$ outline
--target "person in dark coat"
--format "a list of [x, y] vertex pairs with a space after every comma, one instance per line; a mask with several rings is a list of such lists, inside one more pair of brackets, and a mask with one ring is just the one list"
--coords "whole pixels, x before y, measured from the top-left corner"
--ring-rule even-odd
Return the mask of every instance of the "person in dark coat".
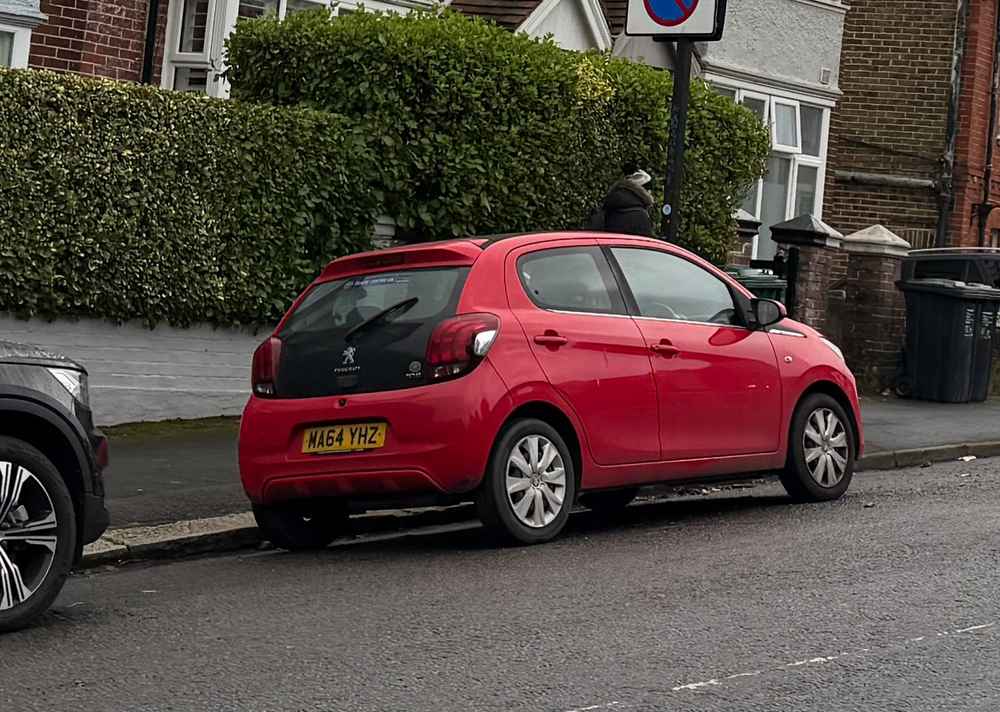
[[653, 198], [645, 186], [651, 182], [651, 175], [639, 169], [614, 184], [604, 199], [601, 206], [592, 215], [588, 228], [594, 230], [651, 237], [655, 236], [653, 224], [649, 212], [653, 204]]

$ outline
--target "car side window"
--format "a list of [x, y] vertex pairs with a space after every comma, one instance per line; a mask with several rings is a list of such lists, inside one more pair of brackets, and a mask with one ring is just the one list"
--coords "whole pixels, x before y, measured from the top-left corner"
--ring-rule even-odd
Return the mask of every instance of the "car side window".
[[615, 247], [610, 250], [619, 265], [636, 301], [639, 316], [726, 325], [741, 325], [740, 316], [728, 287], [724, 282], [703, 268], [678, 256], [656, 250]]
[[526, 293], [535, 304], [544, 309], [605, 314], [625, 314], [624, 303], [609, 265], [601, 249], [596, 247], [553, 248], [523, 255], [517, 261], [518, 274]]

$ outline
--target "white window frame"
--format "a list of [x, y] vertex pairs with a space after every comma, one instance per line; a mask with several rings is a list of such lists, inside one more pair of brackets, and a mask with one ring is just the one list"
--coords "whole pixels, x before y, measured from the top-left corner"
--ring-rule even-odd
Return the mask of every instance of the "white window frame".
[[[771, 118], [770, 121], [773, 149], [779, 152], [793, 154], [797, 154], [801, 152], [801, 124], [800, 105], [799, 101], [775, 97], [770, 98], [771, 109], [770, 114]], [[782, 144], [778, 143], [777, 132], [777, 115], [779, 106], [790, 107], [793, 112], [795, 123], [795, 144]]]
[[13, 36], [11, 52], [10, 65], [10, 69], [23, 69], [28, 67], [30, 48], [32, 29], [27, 27], [4, 24], [0, 24], [0, 31]]
[[[717, 80], [710, 78], [711, 82], [721, 88], [736, 92], [736, 102], [742, 104], [745, 97], [765, 101], [767, 119], [765, 123], [771, 138], [772, 149], [769, 155], [792, 160], [786, 196], [785, 219], [795, 218], [798, 179], [800, 166], [809, 166], [817, 168], [817, 183], [812, 214], [822, 220], [831, 115], [833, 102], [804, 95], [792, 96], [786, 91], [777, 91], [743, 82], [721, 78]], [[822, 110], [819, 156], [810, 156], [802, 153], [802, 131], [801, 108], [803, 103]], [[795, 106], [797, 147], [778, 144], [776, 139], [775, 108], [777, 104]], [[762, 178], [757, 181], [755, 188], [755, 208], [751, 213], [759, 219], [762, 206], [764, 182]], [[754, 238], [752, 255], [755, 260], [758, 256], [759, 237]]]
[[[166, 32], [164, 60], [161, 76], [161, 88], [173, 89], [177, 70], [182, 68], [203, 69], [208, 70], [207, 95], [227, 99], [230, 92], [229, 83], [220, 77], [227, 67], [224, 55], [224, 42], [236, 27], [239, 10], [239, 0], [209, 0], [208, 21], [206, 29], [206, 43], [204, 51], [197, 53], [187, 53], [176, 50], [180, 38], [184, 0], [170, 0]], [[318, 0], [314, 3], [317, 7], [326, 6], [335, 17], [341, 9], [356, 11], [361, 3], [369, 10], [406, 12], [408, 7], [386, 2], [355, 0]], [[277, 0], [277, 17], [282, 20], [287, 16], [288, 0]]]
[[772, 138], [773, 144], [772, 106], [771, 97], [766, 94], [740, 89], [733, 87], [727, 87], [734, 89], [737, 93], [737, 101], [741, 106], [746, 99], [753, 99], [763, 102], [764, 108], [763, 124]]

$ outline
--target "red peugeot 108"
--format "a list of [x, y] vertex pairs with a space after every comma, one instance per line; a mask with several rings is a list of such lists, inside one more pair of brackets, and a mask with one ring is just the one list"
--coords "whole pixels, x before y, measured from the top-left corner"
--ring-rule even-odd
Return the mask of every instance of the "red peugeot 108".
[[244, 411], [239, 447], [242, 480], [260, 526], [276, 545], [292, 549], [326, 546], [352, 513], [381, 507], [476, 501], [483, 522], [516, 541], [531, 543], [552, 539], [564, 526], [574, 501], [599, 510], [627, 506], [640, 485], [777, 472], [789, 494], [797, 500], [831, 500], [846, 492], [863, 440], [855, 382], [838, 348], [811, 328], [789, 320], [779, 302], [756, 299], [727, 275], [690, 253], [657, 240], [598, 233], [552, 233], [450, 241], [366, 253], [334, 260], [296, 302], [253, 357], [252, 395]]

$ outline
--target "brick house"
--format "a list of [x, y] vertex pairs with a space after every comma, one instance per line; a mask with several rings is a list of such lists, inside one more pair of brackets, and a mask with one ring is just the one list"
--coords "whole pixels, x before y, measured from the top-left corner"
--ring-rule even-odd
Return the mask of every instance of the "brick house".
[[827, 220], [846, 233], [879, 222], [917, 247], [947, 246], [1000, 246], [1000, 214], [991, 209], [1000, 203], [1000, 184], [993, 168], [1000, 168], [995, 156], [998, 128], [990, 105], [995, 101], [994, 76], [997, 69], [997, 43], [1000, 36], [996, 0], [935, 0], [925, 3], [886, 3], [880, 0], [853, 0], [845, 23], [840, 82], [843, 95], [831, 127], [825, 207]]

